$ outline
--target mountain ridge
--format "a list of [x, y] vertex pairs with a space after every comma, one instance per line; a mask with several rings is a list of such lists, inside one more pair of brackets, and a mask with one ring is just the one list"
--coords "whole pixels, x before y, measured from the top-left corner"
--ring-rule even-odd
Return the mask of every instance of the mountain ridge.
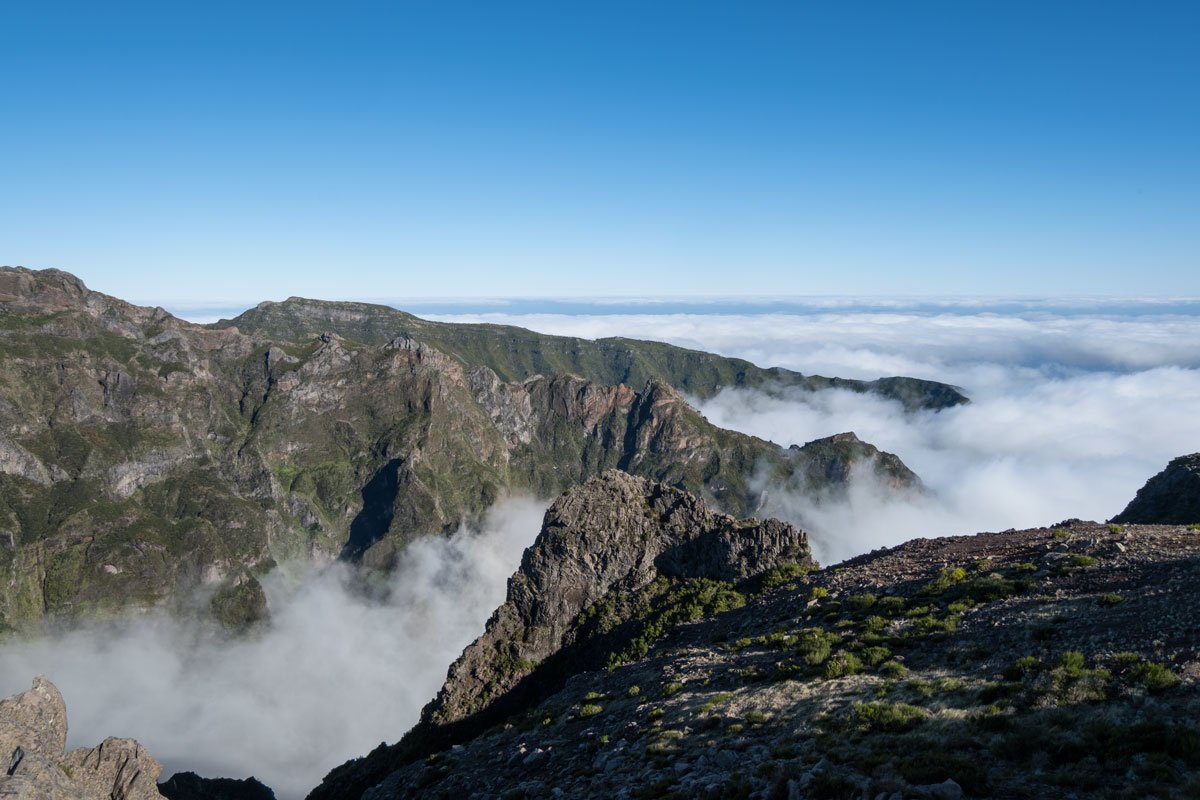
[[[493, 349], [501, 370], [520, 370], [545, 360], [539, 342], [572, 342], [522, 331], [520, 340], [500, 348], [492, 332], [483, 337], [488, 346], [455, 355], [392, 323], [416, 318], [386, 309], [380, 317], [353, 317], [372, 329], [372, 345], [345, 338], [327, 325], [308, 340], [248, 335], [234, 327], [197, 325], [96, 292], [66, 272], [2, 268], [0, 280], [0, 577], [0, 632], [48, 617], [114, 613], [125, 605], [154, 604], [186, 594], [197, 584], [213, 595], [212, 608], [234, 628], [245, 627], [244, 611], [261, 606], [255, 596], [256, 577], [286, 558], [347, 559], [386, 569], [412, 537], [451, 531], [476, 519], [506, 491], [551, 495], [614, 466], [694, 491], [728, 512], [745, 517], [760, 505], [759, 480], [780, 482], [802, 492], [841, 491], [858, 471], [873, 474], [898, 491], [921, 491], [920, 481], [897, 457], [856, 439], [823, 439], [793, 449], [716, 427], [703, 418], [664, 376], [649, 375], [643, 384], [603, 383], [566, 371], [507, 380], [481, 360]], [[741, 362], [679, 350], [680, 365], [697, 356], [722, 374], [739, 370]], [[628, 372], [628, 346], [624, 348], [608, 371]], [[655, 353], [675, 354], [678, 349], [652, 343]], [[643, 359], [638, 369], [653, 371], [655, 359]]]

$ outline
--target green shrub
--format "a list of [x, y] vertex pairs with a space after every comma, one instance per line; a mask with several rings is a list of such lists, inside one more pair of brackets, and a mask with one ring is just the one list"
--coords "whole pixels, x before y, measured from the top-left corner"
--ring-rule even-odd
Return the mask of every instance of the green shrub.
[[1120, 534], [1122, 531], [1122, 526], [1115, 524], [1108, 525], [1108, 530], [1110, 534]]
[[1099, 600], [1100, 605], [1111, 606], [1121, 603], [1123, 599], [1121, 595], [1113, 593], [1106, 593]]
[[1040, 670], [1042, 665], [1040, 660], [1033, 656], [1023, 656], [1014, 660], [1012, 664], [1003, 672], [1006, 679], [1015, 681], [1023, 678], [1026, 674]]
[[1078, 677], [1081, 673], [1086, 663], [1084, 655], [1080, 652], [1076, 651], [1067, 651], [1061, 656], [1059, 664], [1067, 677]]
[[588, 703], [590, 704], [585, 704], [580, 708], [578, 716], [582, 718], [590, 717], [602, 713], [603, 709], [600, 705]]
[[765, 723], [769, 720], [769, 716], [757, 710], [749, 711], [745, 716], [745, 721], [750, 724], [755, 725], [760, 725]]
[[872, 632], [876, 632], [882, 630], [888, 626], [889, 622], [883, 617], [877, 615], [873, 615], [863, 620], [863, 627], [865, 631]]
[[812, 600], [819, 600], [829, 596], [829, 590], [824, 587], [817, 586], [812, 588], [809, 595]]
[[869, 667], [876, 667], [888, 660], [892, 656], [891, 652], [888, 648], [880, 646], [866, 647], [861, 653], [862, 659]]
[[853, 610], [860, 611], [870, 608], [875, 605], [878, 599], [876, 595], [872, 593], [863, 593], [865, 594], [853, 595], [846, 599], [846, 605]]
[[1164, 665], [1148, 661], [1143, 661], [1129, 669], [1129, 676], [1132, 681], [1151, 692], [1159, 692], [1172, 688], [1180, 683], [1180, 678], [1174, 672]]
[[825, 678], [832, 679], [843, 677], [861, 672], [863, 663], [852, 653], [845, 651], [839, 651], [826, 661], [824, 672]]
[[600, 699], [602, 695], [595, 691], [589, 691], [584, 697], [583, 699], [585, 702], [592, 701]]
[[630, 686], [626, 692], [627, 696], [631, 698], [639, 696], [641, 692], [640, 686], [635, 684]]
[[784, 563], [777, 565], [769, 570], [760, 578], [758, 592], [765, 593], [804, 577], [811, 571], [811, 566], [795, 563]]
[[902, 677], [908, 674], [908, 668], [898, 661], [890, 660], [883, 663], [880, 668], [881, 673], [886, 677], [897, 679]]
[[804, 662], [811, 666], [816, 666], [821, 664], [829, 657], [833, 643], [840, 641], [840, 637], [835, 634], [830, 633], [818, 628], [805, 629], [800, 635], [797, 648]]
[[927, 594], [939, 594], [952, 586], [965, 580], [967, 576], [966, 570], [961, 567], [944, 567], [940, 572], [938, 577], [923, 587], [922, 591]]
[[681, 691], [684, 685], [682, 682], [672, 682], [665, 685], [663, 689], [664, 694], [669, 697], [674, 695]]
[[904, 732], [911, 729], [928, 718], [928, 712], [918, 707], [903, 703], [869, 702], [854, 704], [852, 711], [852, 717], [857, 726], [868, 731]]
[[904, 598], [899, 596], [885, 596], [876, 604], [876, 610], [880, 613], [886, 614], [890, 616], [897, 616], [904, 612], [906, 606], [906, 602]]

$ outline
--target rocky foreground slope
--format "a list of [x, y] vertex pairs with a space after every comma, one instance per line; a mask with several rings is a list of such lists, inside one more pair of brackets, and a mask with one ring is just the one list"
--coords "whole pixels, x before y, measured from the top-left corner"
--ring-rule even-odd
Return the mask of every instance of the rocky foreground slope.
[[[404, 740], [334, 770], [309, 800], [424, 798], [886, 798], [1200, 798], [1200, 526], [1122, 525], [1069, 521], [1047, 528], [913, 541], [822, 570], [767, 543], [799, 540], [771, 523], [721, 521], [719, 531], [750, 531], [772, 557], [757, 567], [681, 579], [632, 567], [619, 541], [641, 542], [640, 516], [669, 520], [659, 501], [641, 502], [662, 490], [626, 477], [604, 476], [582, 498], [597, 504], [584, 515], [562, 500], [538, 540], [511, 581], [508, 600], [450, 671], [445, 687]], [[669, 505], [703, 516], [699, 502], [668, 491]], [[651, 535], [645, 557], [658, 565], [664, 550]], [[571, 669], [554, 669], [556, 655], [568, 651]]]
[[703, 396], [730, 385], [842, 388], [880, 393], [913, 408], [937, 409], [966, 401], [953, 387], [903, 378], [866, 383], [811, 377], [659, 344], [621, 340], [592, 342], [493, 326], [457, 326], [426, 322], [386, 307], [301, 300], [264, 304], [221, 326], [199, 326], [92, 291], [66, 272], [0, 268], [0, 632], [48, 615], [77, 616], [106, 612], [126, 604], [154, 604], [203, 583], [216, 591], [213, 609], [231, 625], [246, 626], [263, 608], [257, 576], [285, 558], [346, 558], [386, 567], [411, 537], [455, 529], [511, 490], [549, 496], [613, 466], [693, 491], [730, 514], [750, 514], [763, 499], [754, 479], [809, 492], [837, 491], [860, 470], [902, 489], [917, 489], [919, 481], [898, 458], [845, 435], [790, 448], [712, 426], [687, 403], [680, 390]]

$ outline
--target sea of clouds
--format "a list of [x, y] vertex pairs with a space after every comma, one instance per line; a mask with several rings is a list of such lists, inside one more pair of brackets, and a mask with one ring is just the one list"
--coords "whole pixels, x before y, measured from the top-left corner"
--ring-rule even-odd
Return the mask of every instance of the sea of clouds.
[[[1124, 302], [1056, 310], [1043, 304], [1012, 307], [963, 303], [924, 307], [848, 308], [833, 304], [785, 313], [631, 313], [625, 308], [587, 313], [457, 313], [436, 316], [449, 321], [489, 321], [590, 338], [614, 335], [656, 339], [810, 373], [866, 378], [903, 373], [962, 386], [972, 404], [938, 412], [905, 413], [896, 403], [843, 391], [775, 394], [729, 389], [698, 405], [712, 422], [789, 445], [849, 430], [902, 458], [925, 482], [927, 493], [900, 496], [862, 479], [839, 501], [792, 496], [768, 485], [769, 509], [809, 529], [818, 557], [826, 563], [908, 538], [1044, 525], [1069, 517], [1106, 519], [1119, 511], [1145, 481], [1175, 456], [1200, 449], [1200, 318], [1194, 308]], [[0, 695], [23, 690], [34, 674], [46, 674], [61, 687], [69, 706], [72, 746], [93, 745], [109, 734], [137, 737], [168, 769], [236, 777], [255, 774], [286, 800], [303, 797], [331, 767], [402, 735], [439, 687], [450, 663], [482, 630], [489, 613], [504, 599], [505, 582], [539, 529], [546, 502], [514, 497], [496, 506], [481, 528], [414, 544], [383, 595], [361, 593], [340, 567], [286, 566], [266, 580], [274, 621], [260, 636], [231, 642], [155, 613], [0, 648]]]
[[897, 403], [847, 391], [773, 394], [730, 388], [697, 406], [715, 424], [790, 445], [846, 431], [897, 455], [921, 477], [930, 492], [905, 496], [859, 479], [841, 503], [771, 492], [767, 510], [809, 529], [817, 556], [827, 563], [911, 538], [1047, 525], [1069, 517], [1104, 520], [1119, 512], [1145, 481], [1175, 456], [1200, 450], [1200, 320], [1194, 302], [1145, 300], [1000, 303], [971, 300], [916, 303], [847, 311], [832, 303], [815, 304], [798, 313], [556, 314], [441, 314], [436, 319], [516, 324], [549, 333], [593, 338], [616, 335], [660, 340], [802, 372], [865, 379], [902, 374], [961, 386], [972, 403], [938, 412], [905, 413]]

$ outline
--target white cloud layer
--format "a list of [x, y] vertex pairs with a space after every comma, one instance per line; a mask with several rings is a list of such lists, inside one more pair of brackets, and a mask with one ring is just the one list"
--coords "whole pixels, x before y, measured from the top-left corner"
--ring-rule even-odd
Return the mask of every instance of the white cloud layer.
[[788, 445], [850, 430], [885, 450], [898, 454], [933, 490], [927, 497], [902, 498], [860, 481], [844, 503], [819, 502], [772, 492], [769, 510], [809, 528], [819, 557], [827, 563], [910, 538], [1044, 525], [1069, 517], [1105, 519], [1119, 512], [1143, 483], [1175, 456], [1200, 449], [1200, 318], [1182, 314], [1154, 314], [1152, 304], [1142, 304], [1137, 314], [1117, 315], [1104, 305], [1090, 315], [1076, 308], [1068, 315], [1031, 310], [1012, 315], [976, 313], [965, 307], [929, 313], [845, 313], [726, 315], [463, 315], [438, 319], [504, 322], [552, 333], [593, 338], [614, 335], [656, 339], [810, 373], [869, 379], [899, 373], [963, 386], [973, 403], [938, 413], [905, 414], [897, 405], [875, 397], [839, 391], [771, 397], [758, 392], [727, 390], [698, 406], [712, 422]]
[[272, 626], [259, 637], [230, 642], [157, 613], [79, 630], [0, 649], [0, 697], [26, 689], [33, 676], [45, 673], [64, 693], [69, 715], [69, 747], [93, 746], [109, 735], [136, 737], [165, 766], [163, 778], [183, 769], [210, 776], [245, 777], [252, 774], [274, 789], [280, 800], [302, 798], [335, 766], [405, 732], [443, 683], [448, 666], [481, 631], [492, 610], [504, 600], [506, 581], [540, 528], [545, 503], [513, 498], [494, 507], [481, 532], [462, 531], [450, 538], [425, 538], [408, 549], [383, 601], [354, 590], [342, 565], [316, 571], [310, 564], [275, 570], [265, 583], [273, 613]]

